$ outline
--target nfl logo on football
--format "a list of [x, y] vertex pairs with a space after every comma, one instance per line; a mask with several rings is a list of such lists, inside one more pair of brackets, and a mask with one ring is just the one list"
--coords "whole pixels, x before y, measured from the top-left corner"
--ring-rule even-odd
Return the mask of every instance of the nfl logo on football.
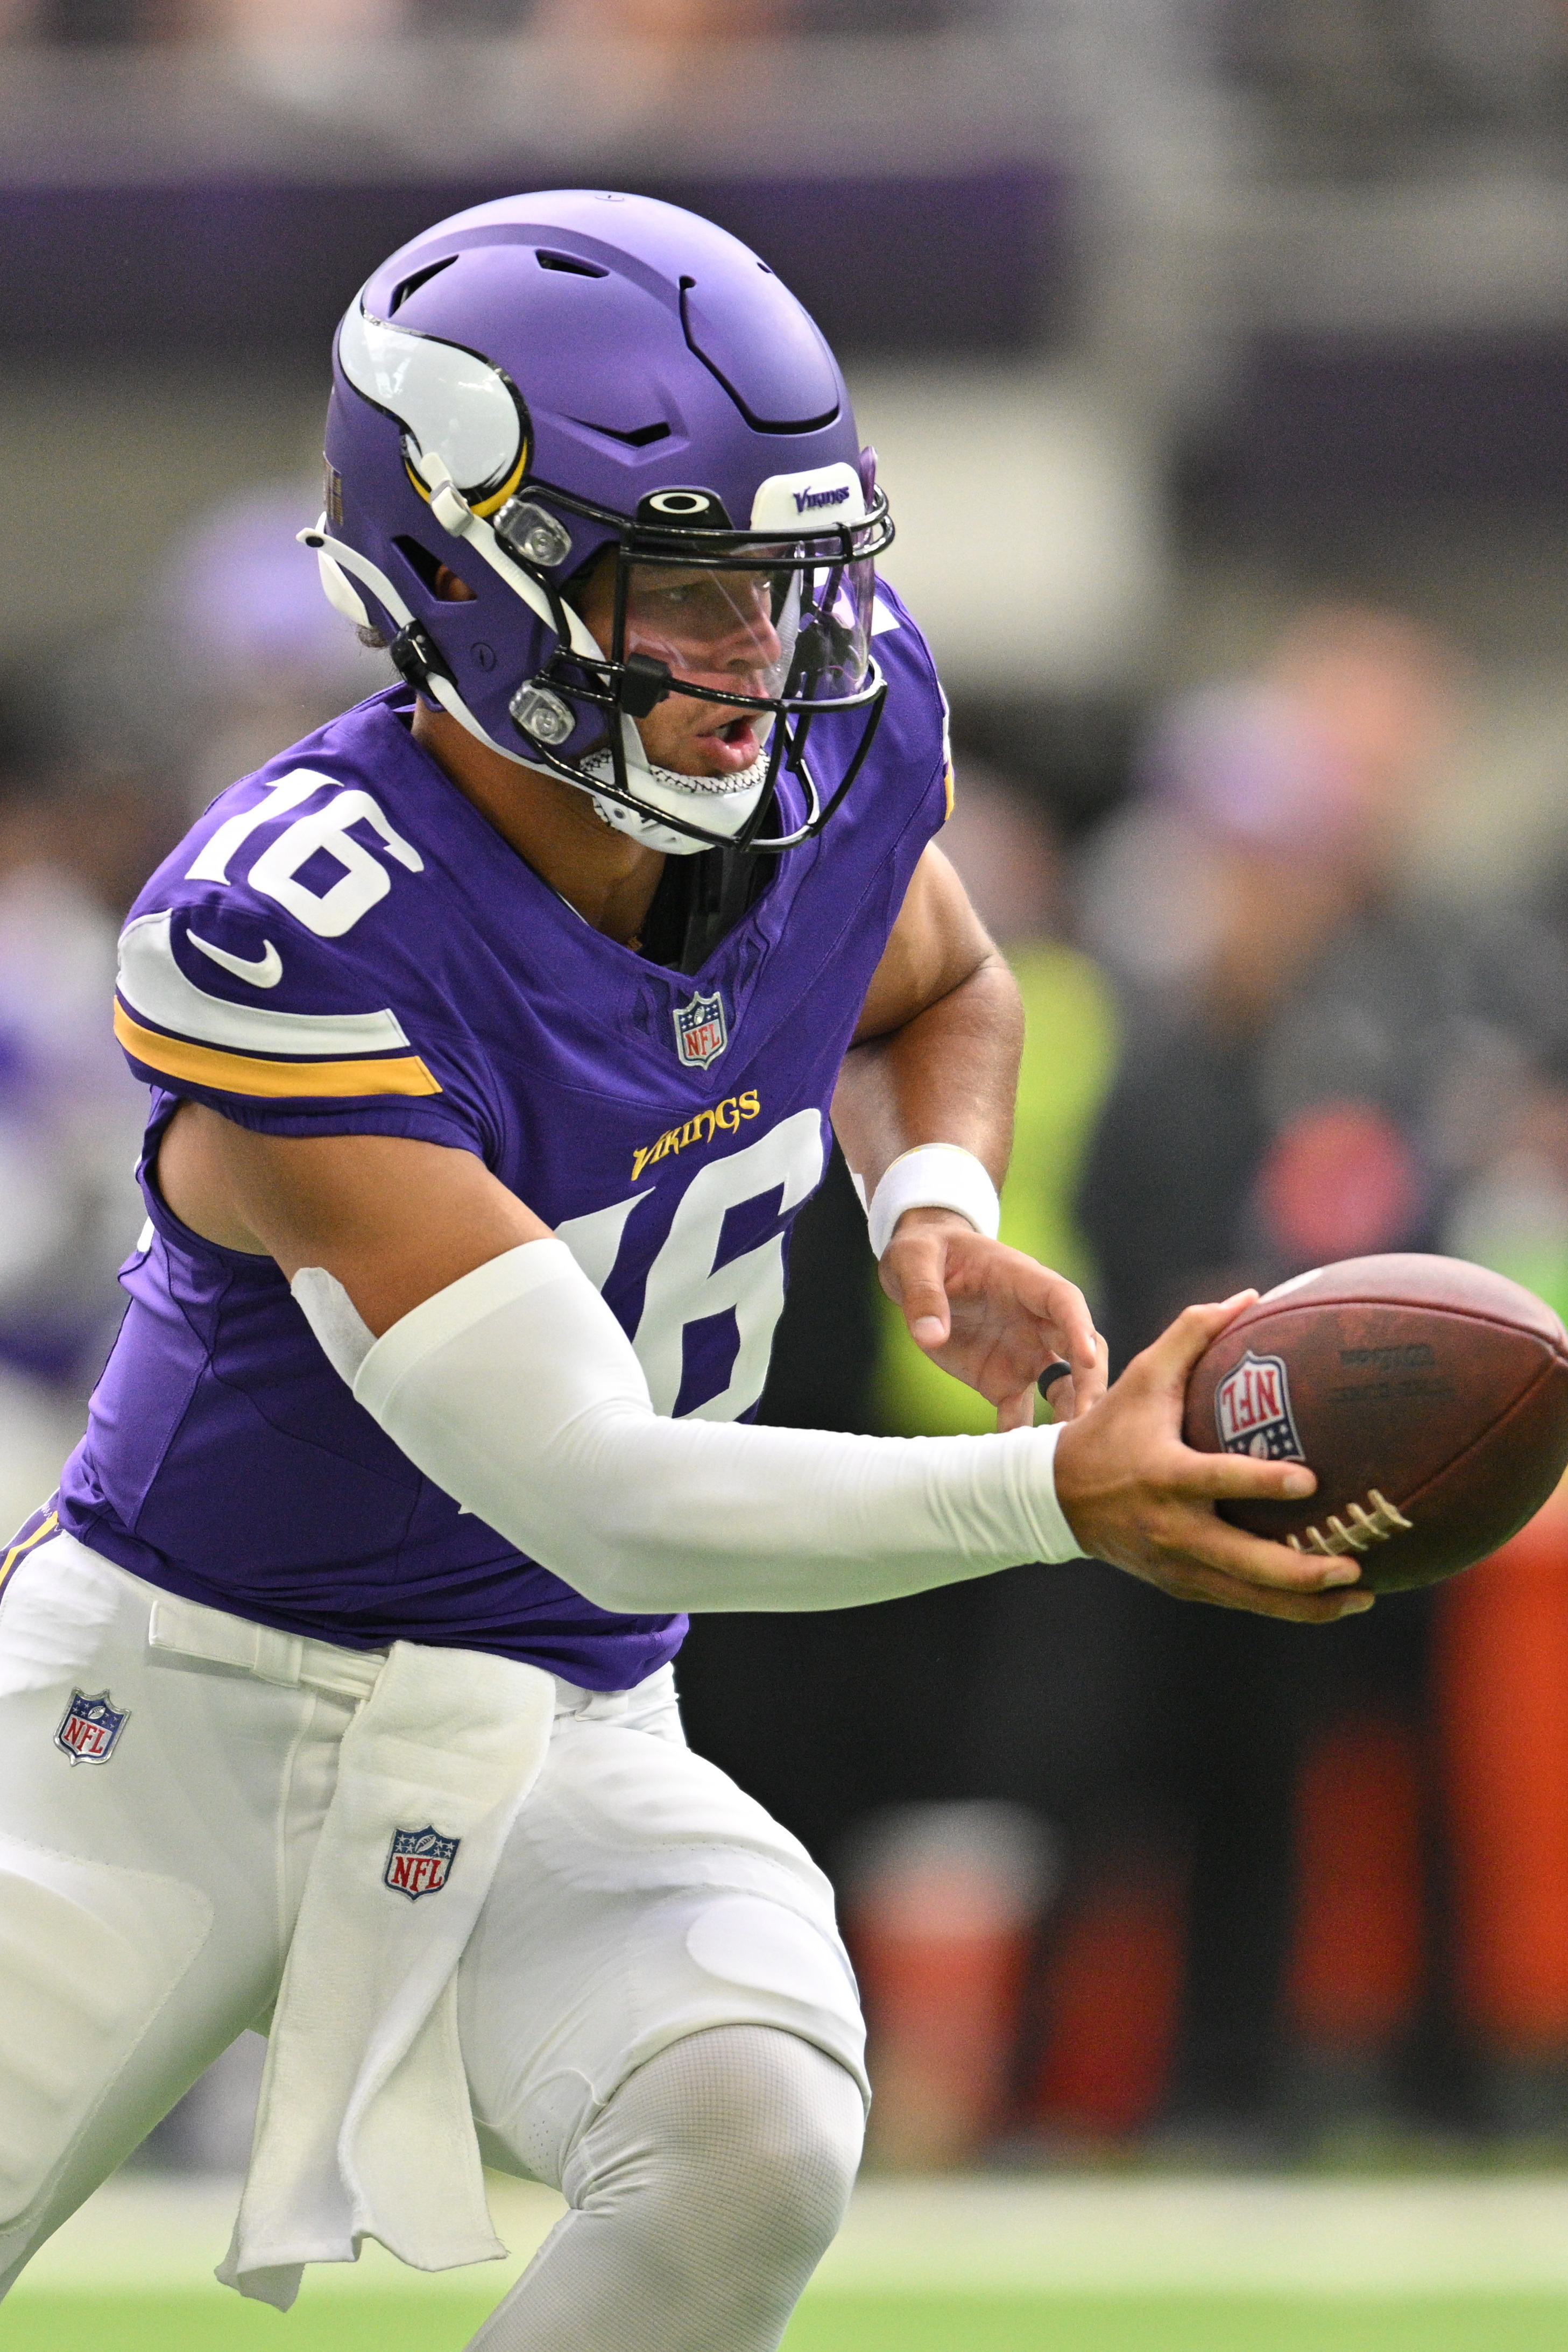
[[1240, 1362], [1218, 1385], [1215, 1404], [1217, 1430], [1223, 1450], [1270, 1460], [1305, 1459], [1291, 1412], [1286, 1365], [1279, 1356], [1259, 1356], [1248, 1351]]
[[443, 1836], [428, 1825], [420, 1830], [395, 1830], [384, 1870], [384, 1882], [391, 1890], [402, 1893], [413, 1901], [444, 1888], [461, 1840]]
[[707, 997], [697, 992], [689, 1003], [673, 1011], [673, 1017], [679, 1058], [684, 1066], [701, 1067], [725, 1051], [728, 1042], [726, 1016], [721, 990]]
[[91, 1696], [75, 1689], [69, 1704], [57, 1729], [54, 1743], [74, 1767], [78, 1763], [106, 1764], [129, 1717], [129, 1710], [115, 1710], [107, 1691]]

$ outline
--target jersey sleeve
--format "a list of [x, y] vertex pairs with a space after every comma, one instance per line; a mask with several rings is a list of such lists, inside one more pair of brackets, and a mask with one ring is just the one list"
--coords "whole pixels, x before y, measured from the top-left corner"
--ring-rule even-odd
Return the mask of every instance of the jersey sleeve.
[[328, 928], [345, 908], [299, 894], [304, 919], [278, 898], [229, 882], [208, 845], [185, 869], [189, 844], [149, 883], [121, 936], [113, 1027], [135, 1076], [165, 1093], [203, 1101], [241, 1125], [289, 1136], [375, 1131], [458, 1146], [493, 1160], [499, 1130], [485, 1057], [427, 970], [416, 908], [396, 906], [396, 885], [340, 930]]
[[931, 777], [922, 811], [932, 836], [953, 813], [955, 792], [950, 709], [929, 644], [900, 598], [879, 572], [871, 632], [873, 651], [898, 694], [898, 718], [893, 726], [883, 723], [889, 736], [902, 730], [901, 761], [915, 777]]

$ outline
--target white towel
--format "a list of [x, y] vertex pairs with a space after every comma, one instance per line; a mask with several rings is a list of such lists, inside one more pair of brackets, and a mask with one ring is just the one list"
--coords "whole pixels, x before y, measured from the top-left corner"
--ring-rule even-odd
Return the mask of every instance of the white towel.
[[369, 2236], [413, 2266], [432, 2271], [504, 2256], [490, 2222], [457, 2028], [456, 1972], [512, 1822], [547, 1754], [556, 1697], [554, 1679], [539, 1669], [484, 1654], [398, 1643], [342, 1742], [337, 1783], [310, 1867], [272, 2024], [248, 2173], [229, 2252], [216, 2275], [242, 2293], [287, 2310], [297, 2295], [304, 2263], [354, 2261]]

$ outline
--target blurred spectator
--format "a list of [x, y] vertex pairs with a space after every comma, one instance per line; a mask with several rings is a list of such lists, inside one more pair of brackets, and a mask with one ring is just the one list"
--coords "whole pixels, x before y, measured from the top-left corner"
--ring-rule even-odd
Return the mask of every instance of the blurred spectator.
[[0, 1246], [0, 1535], [51, 1491], [123, 1303], [113, 1278], [142, 1221], [132, 1173], [145, 1113], [144, 1093], [128, 1075], [110, 1025], [118, 930], [128, 904], [195, 804], [389, 677], [385, 657], [366, 653], [321, 595], [314, 562], [293, 536], [315, 514], [309, 485], [260, 489], [216, 510], [172, 549], [147, 619], [114, 637], [33, 660], [26, 682], [0, 691], [0, 1170], [8, 1210]]
[[184, 0], [184, 28], [200, 37], [250, 42], [297, 42], [302, 39], [365, 39], [395, 33], [405, 28], [408, 11], [405, 0]]
[[322, 595], [316, 559], [298, 543], [296, 533], [317, 519], [320, 502], [315, 483], [265, 484], [213, 508], [170, 548], [155, 599], [152, 631], [165, 651], [155, 722], [168, 738], [171, 719], [182, 726], [195, 807], [346, 707], [394, 681], [386, 655], [366, 648]]
[[142, 1118], [142, 1090], [129, 1078], [110, 1026], [118, 925], [126, 902], [175, 827], [168, 793], [158, 780], [72, 755], [58, 736], [54, 713], [40, 700], [36, 676], [0, 698], [0, 1171], [7, 1209], [0, 1248], [0, 1535], [47, 1497], [79, 1431], [81, 1406], [119, 1317], [113, 1271], [132, 1245], [142, 1214], [132, 1175]]
[[577, 37], [646, 40], [735, 39], [786, 27], [795, 12], [793, 0], [538, 0], [531, 16], [531, 30]]
[[[1544, 925], [1440, 919], [1401, 900], [1402, 845], [1433, 762], [1463, 713], [1466, 674], [1452, 649], [1399, 617], [1350, 607], [1303, 614], [1257, 677], [1182, 697], [1151, 730], [1134, 801], [1096, 844], [1085, 879], [1085, 933], [1120, 984], [1124, 1050], [1095, 1125], [1076, 1206], [1097, 1271], [1096, 1308], [1118, 1367], [1183, 1305], [1362, 1252], [1441, 1244], [1487, 1105], [1524, 1102], [1555, 1052], [1568, 1009], [1568, 965]], [[1423, 1907], [1430, 1807], [1420, 1764], [1428, 1601], [1405, 1599], [1319, 1643], [1255, 1619], [1183, 1612], [1090, 1566], [1003, 1580], [976, 1685], [977, 1793], [1028, 1803], [1063, 1832], [1067, 1880], [1045, 1947], [1020, 2094], [1035, 2129], [1113, 2132], [1153, 2121], [1163, 2089], [1165, 2129], [1238, 2151], [1292, 2126], [1394, 2113], [1416, 2037], [1445, 2031]], [[1090, 2081], [1070, 2050], [1100, 2033], [1081, 1955], [1095, 1949], [1103, 2000], [1112, 1995], [1107, 1919], [1137, 1923], [1143, 2016]]]
[[[571, 38], [679, 42], [694, 39], [742, 39], [791, 32], [834, 36], [895, 36], [1005, 28], [1020, 15], [1019, 0], [0, 0], [0, 40], [32, 37], [73, 46], [158, 42], [184, 38], [267, 44], [377, 38], [406, 32], [416, 34], [520, 32]], [[1033, 0], [1024, 0], [1022, 16], [1027, 22]]]
[[1463, 672], [1439, 643], [1390, 616], [1348, 609], [1308, 614], [1278, 646], [1264, 677], [1184, 697], [1153, 730], [1142, 764], [1143, 793], [1100, 842], [1085, 887], [1085, 933], [1123, 988], [1127, 1049], [1086, 1171], [1080, 1208], [1100, 1265], [1101, 1317], [1116, 1360], [1125, 1360], [1189, 1298], [1274, 1281], [1318, 1262], [1378, 1249], [1436, 1246], [1460, 1146], [1463, 1091], [1494, 1083], [1502, 1058], [1541, 1061], [1568, 1022], [1568, 964], [1544, 926], [1472, 915], [1466, 923], [1403, 902], [1398, 888], [1403, 840], [1435, 758], [1458, 719]]
[[[1303, 614], [1258, 677], [1183, 698], [1153, 730], [1143, 763], [1143, 793], [1101, 847], [1087, 894], [1089, 934], [1124, 985], [1127, 1048], [1087, 1162], [1079, 1207], [1100, 1265], [1099, 1312], [1119, 1365], [1193, 1297], [1222, 1297], [1336, 1257], [1436, 1244], [1438, 1173], [1430, 1151], [1431, 1095], [1463, 1025], [1487, 1013], [1507, 1026], [1521, 1008], [1491, 1005], [1479, 962], [1448, 930], [1398, 906], [1402, 836], [1434, 757], [1457, 719], [1463, 672], [1450, 649], [1394, 616], [1346, 608]], [[1300, 2041], [1298, 2096], [1310, 2110], [1386, 2112], [1399, 2041], [1415, 2029], [1422, 1986], [1417, 1924], [1379, 2006], [1363, 1994], [1372, 1922], [1289, 1979], [1292, 1943], [1323, 1915], [1300, 1907], [1319, 1822], [1332, 1818], [1341, 1783], [1325, 1765], [1323, 1801], [1299, 1817], [1298, 1792], [1310, 1730], [1342, 1724], [1400, 1752], [1421, 1706], [1425, 1605], [1386, 1611], [1346, 1640], [1315, 1647], [1253, 1619], [1148, 1619], [1121, 1664], [1141, 1693], [1142, 1773], [1151, 1775], [1187, 1854], [1187, 1966], [1169, 2121], [1179, 2131], [1235, 2136], [1278, 2120], [1281, 2032], [1292, 2000]], [[1317, 1884], [1418, 1882], [1419, 1820], [1372, 1805], [1361, 1815], [1365, 1835], [1337, 1843]]]
[[1469, 127], [1490, 119], [1561, 113], [1568, 31], [1556, 0], [1494, 0], [1483, 8], [1470, 0], [1225, 0], [1217, 14], [1220, 50], [1233, 69], [1268, 94], [1290, 127], [1305, 132], [1379, 133], [1386, 161], [1389, 129], [1397, 125]]

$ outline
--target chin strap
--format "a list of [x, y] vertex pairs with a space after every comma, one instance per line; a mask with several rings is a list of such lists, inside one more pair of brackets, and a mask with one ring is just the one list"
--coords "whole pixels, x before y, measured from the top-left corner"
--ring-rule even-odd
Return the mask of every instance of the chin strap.
[[[733, 803], [734, 831], [739, 834], [766, 783], [770, 759], [766, 750], [745, 770], [728, 779], [691, 778], [647, 761], [646, 754], [637, 770], [628, 765], [628, 777], [635, 777], [640, 788], [691, 797], [698, 803], [692, 814], [709, 824], [730, 815], [731, 810], [715, 811], [710, 804], [716, 796]], [[603, 823], [671, 856], [695, 855], [715, 845], [677, 832], [658, 821], [658, 816], [595, 793], [593, 803]], [[609, 751], [600, 751], [583, 761], [584, 772], [600, 782], [614, 782], [613, 762]]]

